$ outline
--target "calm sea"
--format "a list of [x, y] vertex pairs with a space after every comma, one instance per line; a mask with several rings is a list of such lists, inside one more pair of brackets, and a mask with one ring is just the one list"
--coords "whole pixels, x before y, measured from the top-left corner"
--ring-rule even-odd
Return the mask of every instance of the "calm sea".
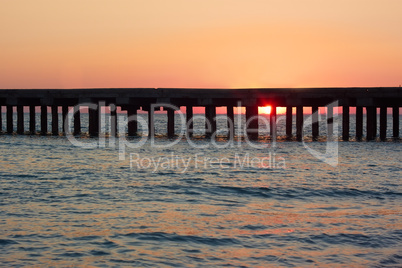
[[[172, 141], [163, 136], [166, 131], [166, 119], [164, 115], [156, 115], [156, 131], [159, 135], [153, 144], [149, 141], [135, 148], [142, 138], [118, 141], [81, 137], [74, 140], [93, 148], [76, 147], [65, 137], [0, 135], [0, 267], [47, 267], [51, 266], [66, 267], [298, 267], [402, 267], [402, 147], [399, 141], [350, 142], [328, 143], [324, 140], [319, 142], [295, 142], [263, 140], [251, 145], [240, 139], [230, 146], [224, 138], [213, 143], [204, 138], [184, 139], [172, 145]], [[202, 122], [196, 122], [196, 133], [202, 134]], [[283, 122], [278, 126], [279, 136], [284, 134]], [[389, 117], [389, 135], [392, 134], [392, 121]], [[218, 124], [223, 134], [224, 120]], [[327, 158], [315, 157], [314, 152]]]

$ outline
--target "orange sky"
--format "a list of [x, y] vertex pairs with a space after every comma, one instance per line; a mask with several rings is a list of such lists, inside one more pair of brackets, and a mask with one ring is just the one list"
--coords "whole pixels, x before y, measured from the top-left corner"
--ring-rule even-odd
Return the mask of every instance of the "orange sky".
[[402, 0], [302, 0], [241, 0], [168, 0], [113, 0], [70, 1], [60, 0], [14, 0], [0, 2], [0, 88], [63, 88], [86, 87], [302, 87], [337, 86], [399, 86], [402, 82]]

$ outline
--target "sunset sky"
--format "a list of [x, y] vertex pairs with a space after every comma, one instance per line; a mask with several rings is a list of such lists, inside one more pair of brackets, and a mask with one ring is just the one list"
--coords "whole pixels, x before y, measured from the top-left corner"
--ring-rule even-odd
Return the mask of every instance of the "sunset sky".
[[98, 0], [84, 1], [2, 0], [0, 6], [0, 88], [66, 88], [89, 87], [218, 87], [222, 88], [257, 87], [310, 87], [333, 86], [399, 86], [402, 82], [402, 0], [397, 0], [296, 0], [292, 1], [284, 0], [204, 0], [200, 1], [180, 0], [116, 0], [112, 1]]

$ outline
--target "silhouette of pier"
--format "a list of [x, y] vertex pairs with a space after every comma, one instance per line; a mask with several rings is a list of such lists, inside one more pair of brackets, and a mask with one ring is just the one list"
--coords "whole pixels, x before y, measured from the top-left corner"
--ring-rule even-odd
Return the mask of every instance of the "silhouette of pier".
[[[193, 131], [193, 107], [205, 107], [205, 116], [209, 124], [206, 128], [205, 136], [212, 136], [217, 130], [216, 119], [216, 107], [226, 107], [228, 120], [228, 137], [232, 138], [234, 134], [234, 107], [240, 105], [245, 108], [247, 125], [246, 134], [249, 139], [258, 139], [258, 107], [271, 106], [272, 110], [270, 116], [271, 136], [276, 135], [276, 112], [278, 107], [286, 107], [286, 135], [290, 138], [294, 136], [300, 141], [303, 137], [304, 107], [312, 107], [312, 136], [315, 140], [319, 135], [319, 126], [318, 113], [319, 107], [327, 107], [328, 137], [333, 134], [333, 103], [337, 103], [337, 107], [342, 107], [342, 139], [346, 141], [350, 139], [350, 107], [356, 107], [356, 139], [361, 140], [365, 133], [366, 140], [374, 140], [377, 136], [377, 109], [380, 115], [380, 140], [386, 140], [387, 126], [387, 109], [392, 108], [393, 138], [399, 138], [399, 111], [402, 101], [402, 89], [398, 87], [356, 87], [352, 88], [263, 88], [241, 89], [207, 89], [185, 88], [102, 88], [80, 89], [0, 89], [0, 107], [6, 106], [6, 120], [5, 133], [12, 134], [37, 133], [35, 118], [36, 107], [40, 106], [40, 135], [59, 135], [59, 107], [61, 107], [63, 122], [63, 134], [67, 131], [65, 122], [69, 109], [74, 107], [73, 128], [73, 134], [78, 136], [81, 132], [81, 120], [79, 106], [93, 104], [89, 109], [89, 135], [94, 136], [99, 135], [101, 106], [109, 106], [112, 124], [111, 135], [117, 135], [117, 124], [116, 107], [120, 107], [131, 118], [135, 118], [138, 110], [148, 111], [149, 125], [148, 129], [150, 137], [154, 135], [154, 110], [159, 107], [167, 106], [167, 135], [172, 138], [175, 134], [174, 129], [175, 107], [186, 107], [187, 132], [190, 137]], [[137, 135], [138, 125], [136, 120], [128, 120], [127, 133], [130, 137]], [[296, 107], [296, 133], [292, 133], [293, 107]], [[51, 107], [51, 132], [48, 128], [48, 107]], [[366, 115], [366, 132], [363, 131], [363, 115], [365, 109]], [[24, 107], [29, 107], [29, 119], [24, 118]], [[13, 120], [14, 109], [17, 114], [17, 122], [15, 130]], [[29, 120], [29, 131], [24, 129], [24, 120]], [[3, 131], [2, 120], [0, 112], [0, 130]]]

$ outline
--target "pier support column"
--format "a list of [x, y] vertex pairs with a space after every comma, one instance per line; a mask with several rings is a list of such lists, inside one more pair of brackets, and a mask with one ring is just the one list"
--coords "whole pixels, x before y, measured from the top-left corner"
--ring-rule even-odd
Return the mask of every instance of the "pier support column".
[[342, 137], [343, 141], [349, 141], [350, 123], [350, 117], [349, 106], [344, 105], [342, 109]]
[[328, 139], [332, 139], [333, 137], [334, 131], [333, 124], [334, 126], [333, 109], [334, 107], [332, 105], [328, 105], [327, 108], [327, 131]]
[[134, 106], [129, 106], [127, 109], [127, 115], [129, 119], [128, 124], [128, 136], [136, 136], [137, 134], [138, 129], [137, 118], [137, 110], [138, 108]]
[[41, 107], [41, 135], [47, 135], [48, 127], [47, 129], [48, 124], [47, 119], [48, 118], [47, 111], [47, 106], [43, 105]]
[[13, 106], [9, 105], [7, 105], [7, 111], [6, 115], [7, 123], [7, 132], [8, 134], [12, 134], [13, 132]]
[[36, 125], [35, 110], [35, 106], [31, 105], [29, 108], [30, 119], [29, 123], [30, 121], [30, 132], [31, 134], [35, 134], [36, 130]]
[[205, 109], [206, 124], [205, 129], [206, 127], [206, 131], [205, 133], [206, 137], [210, 137], [214, 134], [215, 134], [217, 128], [216, 121], [216, 107], [211, 105], [210, 106], [206, 106]]
[[117, 107], [115, 104], [111, 104], [109, 105], [110, 111], [110, 135], [113, 137], [117, 137], [118, 131], [118, 120], [117, 111]]
[[302, 141], [303, 123], [303, 106], [297, 106], [296, 109], [296, 135], [297, 141]]
[[373, 112], [373, 132], [374, 140], [377, 136], [377, 107], [374, 107]]
[[366, 107], [366, 116], [367, 122], [366, 126], [367, 128], [366, 133], [367, 131], [366, 137], [367, 135], [367, 141], [373, 140], [375, 138], [374, 133], [374, 117], [376, 117], [376, 108], [374, 107]]
[[313, 141], [317, 141], [318, 140], [319, 132], [319, 107], [317, 106], [313, 106], [312, 109], [312, 137]]
[[193, 106], [189, 105], [187, 105], [186, 108], [186, 127], [187, 135], [188, 137], [192, 137], [193, 133]]
[[80, 112], [80, 108], [78, 104], [75, 106], [74, 107], [74, 130], [73, 134], [76, 135], [80, 135], [81, 133], [81, 125]]
[[2, 131], [2, 125], [3, 127], [2, 120], [2, 107], [0, 104], [0, 134]]
[[23, 107], [22, 105], [18, 105], [17, 108], [17, 134], [24, 134], [24, 114]]
[[167, 123], [167, 134], [168, 138], [173, 138], [175, 134], [175, 121], [174, 123], [175, 118], [174, 109], [168, 108], [167, 111], [168, 122]]
[[393, 138], [399, 138], [399, 108], [398, 106], [394, 106], [393, 109]]
[[154, 116], [154, 109], [150, 104], [150, 107], [148, 111], [148, 137], [152, 139], [154, 138], [155, 133]]
[[59, 135], [59, 131], [58, 114], [58, 106], [54, 105], [52, 107], [51, 105], [52, 122], [52, 135], [57, 136]]
[[292, 121], [293, 117], [292, 112], [292, 108], [291, 106], [287, 106], [286, 109], [286, 133], [287, 139], [291, 139], [292, 137]]
[[232, 105], [228, 105], [227, 108], [227, 115], [228, 133], [228, 138], [229, 140], [233, 140], [235, 135], [234, 120], [234, 107]]
[[360, 141], [362, 140], [363, 132], [363, 107], [359, 106], [357, 106], [356, 109], [356, 138], [359, 142]]
[[387, 108], [386, 106], [382, 106], [381, 108], [380, 106], [380, 137], [381, 141], [385, 141], [386, 140], [387, 124]]
[[252, 106], [247, 106], [246, 109], [246, 134], [249, 140], [258, 140], [258, 106], [256, 105]]
[[93, 108], [95, 109], [89, 109], [89, 124], [88, 129], [89, 131], [89, 135], [93, 137], [99, 135], [99, 118], [100, 108], [98, 104], [95, 105], [97, 106]]
[[62, 127], [62, 131], [64, 135], [66, 134], [69, 127], [68, 124], [68, 106], [62, 106], [62, 123], [63, 123]]
[[276, 121], [277, 117], [276, 106], [271, 106], [270, 121], [270, 135], [272, 140], [276, 140], [277, 134], [276, 128], [277, 130]]

